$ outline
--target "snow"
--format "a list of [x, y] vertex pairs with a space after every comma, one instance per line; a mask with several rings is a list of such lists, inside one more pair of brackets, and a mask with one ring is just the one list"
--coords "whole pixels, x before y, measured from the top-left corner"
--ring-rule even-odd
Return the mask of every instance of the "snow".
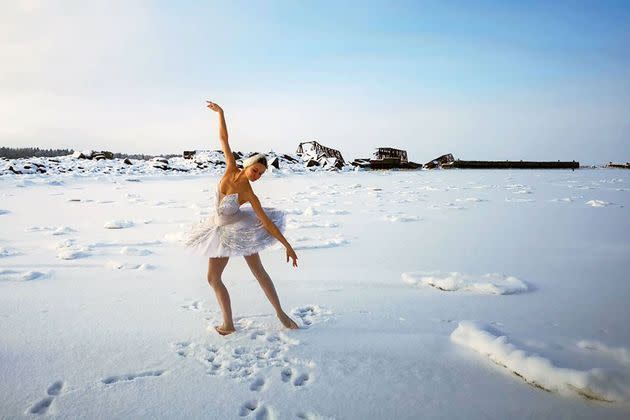
[[455, 343], [472, 349], [487, 357], [494, 362], [514, 373], [525, 381], [546, 390], [566, 394], [575, 394], [591, 399], [612, 402], [630, 402], [630, 371], [592, 369], [585, 371], [569, 368], [557, 367], [547, 358], [531, 354], [524, 350], [517, 347], [509, 342], [506, 336], [502, 335], [498, 336], [469, 321], [462, 321], [451, 335], [451, 340]]
[[[191, 225], [211, 213], [218, 174], [213, 168], [169, 173], [144, 163], [62, 160], [45, 174], [0, 175], [0, 404], [0, 417], [119, 418], [258, 418], [297, 419], [434, 418], [619, 418], [629, 418], [630, 339], [627, 273], [630, 269], [629, 181], [620, 171], [598, 170], [311, 171], [283, 169], [269, 172], [252, 185], [263, 205], [289, 210], [286, 236], [299, 256], [297, 269], [287, 263], [283, 246], [275, 246], [259, 254], [287, 313], [302, 327], [298, 331], [283, 328], [243, 258], [231, 258], [222, 276], [230, 293], [236, 333], [222, 338], [214, 329], [223, 319], [206, 277], [207, 261], [185, 250], [180, 240]], [[171, 158], [170, 168], [196, 164]], [[593, 209], [587, 202], [598, 200], [610, 204]]]
[[384, 219], [391, 222], [409, 222], [422, 220], [417, 216], [413, 215], [397, 214], [392, 214], [390, 215], [386, 215], [385, 214]]
[[119, 220], [111, 220], [106, 222], [105, 221], [104, 228], [109, 229], [120, 229], [132, 227], [134, 225], [133, 221], [129, 220], [117, 219]]
[[446, 273], [434, 272], [423, 273], [419, 272], [402, 273], [403, 281], [411, 285], [423, 285], [430, 286], [443, 291], [458, 291], [473, 292], [485, 294], [510, 294], [524, 292], [528, 290], [527, 285], [521, 280], [512, 276], [508, 276], [496, 273], [490, 273], [479, 276], [455, 272]]
[[598, 200], [596, 199], [594, 200], [590, 200], [586, 202], [586, 204], [592, 207], [605, 207], [611, 204], [611, 203], [602, 200]]

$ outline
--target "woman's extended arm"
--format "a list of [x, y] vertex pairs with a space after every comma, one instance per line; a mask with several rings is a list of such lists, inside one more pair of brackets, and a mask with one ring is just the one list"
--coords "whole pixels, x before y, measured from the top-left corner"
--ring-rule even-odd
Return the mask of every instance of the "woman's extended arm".
[[221, 107], [215, 103], [207, 101], [208, 105], [206, 106], [219, 114], [219, 133], [222, 149], [225, 157], [226, 165], [226, 170], [232, 170], [237, 168], [236, 163], [228, 142], [228, 136], [227, 129], [225, 121], [224, 113]]
[[286, 251], [287, 263], [290, 257], [293, 261], [293, 266], [297, 267], [297, 256], [292, 247], [274, 223], [265, 213], [259, 200], [252, 190], [248, 195], [249, 201], [253, 209], [267, 231], [286, 247]]

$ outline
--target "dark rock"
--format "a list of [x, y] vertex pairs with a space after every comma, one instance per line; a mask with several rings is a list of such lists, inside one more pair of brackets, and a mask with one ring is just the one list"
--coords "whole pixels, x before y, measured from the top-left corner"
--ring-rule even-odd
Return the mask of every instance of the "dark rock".
[[132, 163], [130, 159], [126, 158], [125, 158], [123, 162], [124, 164], [131, 165]]
[[337, 158], [333, 157], [319, 157], [318, 161], [322, 167], [329, 170], [333, 170], [342, 169], [343, 165]]
[[282, 157], [287, 160], [291, 162], [295, 163], [299, 162], [299, 160], [292, 157], [292, 156], [285, 154], [283, 154]]

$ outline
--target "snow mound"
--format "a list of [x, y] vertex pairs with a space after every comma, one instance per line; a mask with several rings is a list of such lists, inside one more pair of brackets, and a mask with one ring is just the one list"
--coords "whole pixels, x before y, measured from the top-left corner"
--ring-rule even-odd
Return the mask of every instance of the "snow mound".
[[62, 235], [73, 232], [75, 230], [67, 226], [31, 226], [26, 228], [25, 227], [25, 232], [50, 232], [50, 234], [56, 236]]
[[152, 270], [157, 268], [153, 265], [145, 263], [141, 264], [137, 264], [125, 263], [117, 261], [110, 261], [105, 264], [105, 267], [116, 270], [139, 270], [143, 271]]
[[595, 368], [585, 371], [574, 369], [557, 367], [549, 359], [536, 355], [532, 355], [508, 342], [507, 337], [495, 335], [470, 321], [462, 321], [450, 336], [452, 342], [462, 346], [470, 348], [487, 357], [495, 363], [511, 371], [528, 383], [548, 391], [569, 395], [576, 395], [590, 399], [611, 402], [630, 402], [630, 374], [618, 371]]
[[329, 209], [325, 210], [326, 213], [336, 215], [346, 215], [350, 213], [349, 211], [341, 209]]
[[5, 257], [15, 256], [20, 254], [19, 252], [15, 250], [10, 248], [0, 247], [0, 258]]
[[4, 269], [6, 270], [0, 270], [0, 282], [5, 281], [11, 281], [15, 282], [26, 281], [45, 278], [49, 276], [50, 272], [28, 271], [20, 271], [10, 270]]
[[328, 248], [340, 246], [345, 245], [349, 243], [349, 241], [338, 235], [336, 237], [330, 238], [319, 238], [303, 237], [292, 239], [297, 243], [292, 247], [296, 250], [312, 249], [323, 248]]
[[153, 253], [151, 251], [147, 249], [140, 249], [126, 246], [121, 249], [120, 253], [124, 255], [133, 256], [145, 256]]
[[133, 222], [129, 220], [122, 219], [119, 219], [115, 220], [108, 221], [104, 224], [104, 228], [109, 229], [117, 229], [128, 228], [133, 226]]
[[536, 201], [534, 199], [518, 198], [505, 198], [506, 203], [507, 202], [520, 203], [528, 203]]
[[314, 228], [332, 228], [340, 226], [336, 223], [332, 222], [325, 222], [303, 221], [295, 219], [289, 219], [287, 225], [287, 229]]
[[458, 198], [454, 201], [461, 202], [481, 202], [486, 201], [480, 198], [474, 197], [469, 197], [465, 198]]
[[421, 220], [421, 218], [417, 216], [400, 214], [398, 215], [386, 215], [384, 216], [384, 220], [391, 222], [408, 222], [417, 221]]
[[89, 246], [85, 247], [77, 245], [75, 239], [67, 239], [62, 241], [57, 242], [53, 247], [57, 250], [57, 258], [64, 260], [72, 260], [91, 256], [91, 249]]
[[611, 203], [605, 201], [599, 200], [590, 200], [586, 202], [586, 204], [592, 207], [605, 207], [611, 204]]
[[406, 272], [401, 275], [403, 281], [408, 284], [415, 286], [420, 285], [430, 286], [443, 291], [458, 291], [471, 292], [483, 294], [498, 294], [502, 295], [519, 293], [528, 291], [528, 286], [521, 280], [513, 276], [508, 276], [496, 273], [491, 273], [479, 276], [456, 272], [443, 273], [439, 272]]
[[62, 248], [57, 255], [58, 258], [64, 260], [72, 260], [87, 257], [91, 255], [86, 248], [72, 249], [74, 248]]

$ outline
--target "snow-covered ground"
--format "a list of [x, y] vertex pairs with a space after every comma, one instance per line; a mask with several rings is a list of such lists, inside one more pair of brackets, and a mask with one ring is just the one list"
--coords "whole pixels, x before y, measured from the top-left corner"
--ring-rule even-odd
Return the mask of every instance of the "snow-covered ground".
[[206, 262], [179, 244], [183, 231], [210, 212], [218, 175], [103, 174], [92, 177], [32, 174], [0, 177], [0, 417], [121, 418], [395, 419], [622, 418], [630, 417], [630, 257], [630, 178], [624, 170], [586, 169], [574, 171], [467, 170], [290, 173], [272, 170], [253, 186], [264, 205], [284, 208], [289, 214], [286, 235], [298, 253], [299, 268], [288, 265], [282, 249], [275, 247], [260, 254], [286, 309], [303, 328], [295, 331], [283, 330], [242, 257], [230, 260], [223, 277], [231, 295], [237, 333], [222, 338], [211, 327], [221, 322], [218, 306], [206, 279]]

